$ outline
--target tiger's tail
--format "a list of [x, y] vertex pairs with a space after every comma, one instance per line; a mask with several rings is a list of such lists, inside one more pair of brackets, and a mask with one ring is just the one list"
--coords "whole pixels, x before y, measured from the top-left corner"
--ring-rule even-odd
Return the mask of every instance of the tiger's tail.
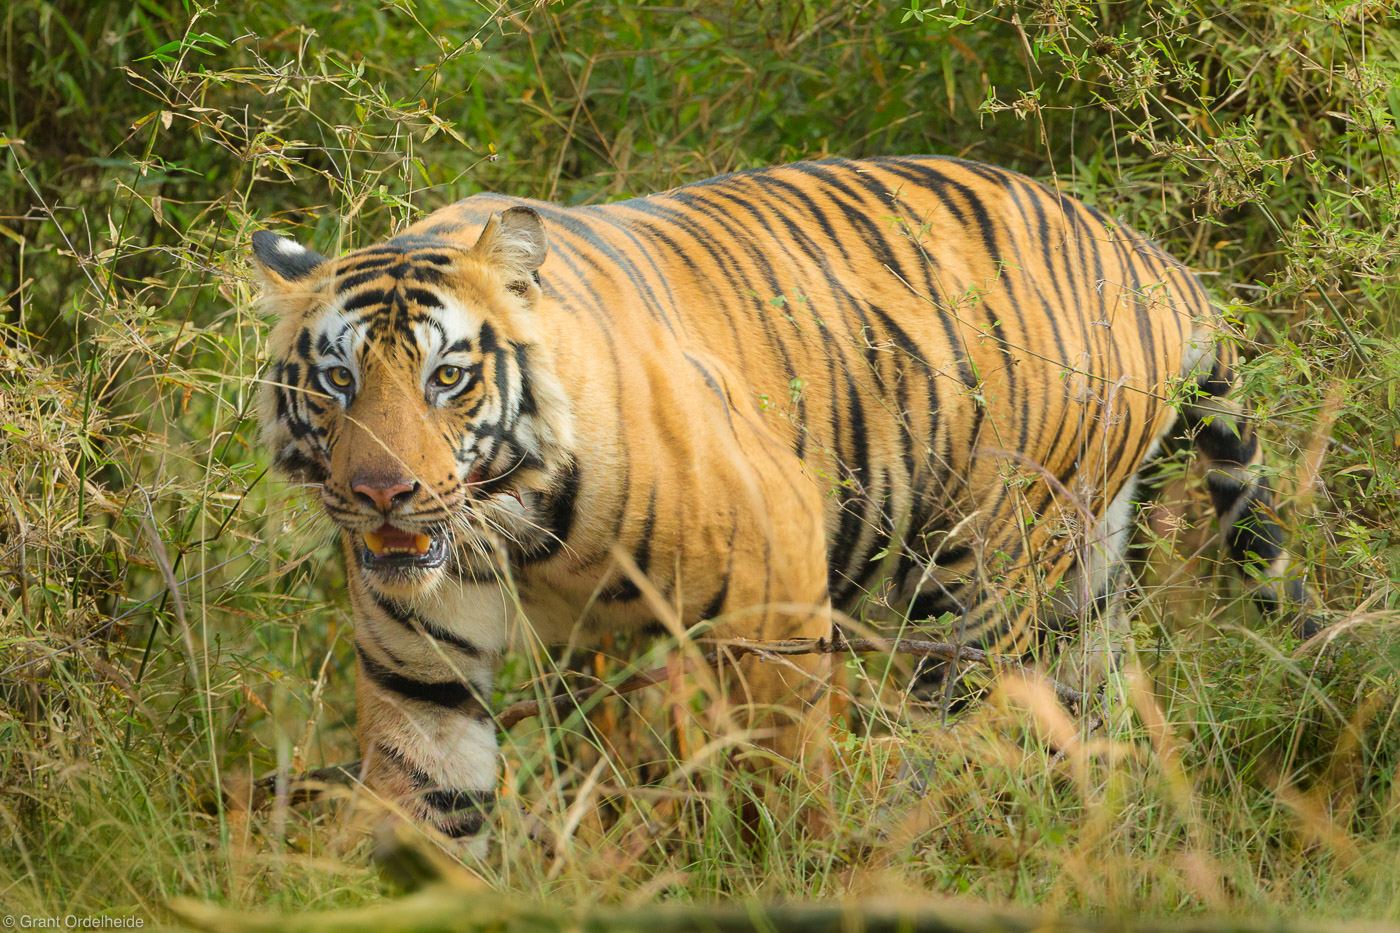
[[1191, 442], [1204, 461], [1208, 490], [1221, 527], [1227, 558], [1241, 571], [1254, 601], [1266, 615], [1292, 622], [1306, 639], [1321, 629], [1314, 613], [1316, 601], [1312, 592], [1292, 566], [1292, 559], [1286, 548], [1286, 536], [1275, 509], [1273, 487], [1262, 471], [1262, 449], [1252, 415], [1236, 397], [1238, 355], [1229, 341], [1216, 341], [1191, 364], [1186, 375], [1187, 393], [1176, 428], [1177, 436]]

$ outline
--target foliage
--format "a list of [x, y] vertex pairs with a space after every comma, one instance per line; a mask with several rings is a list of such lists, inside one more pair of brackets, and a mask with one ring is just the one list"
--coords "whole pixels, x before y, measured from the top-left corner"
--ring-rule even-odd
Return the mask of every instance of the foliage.
[[[14, 0], [4, 10], [0, 217], [5, 306], [0, 324], [0, 641], [1, 889], [8, 911], [161, 913], [174, 895], [291, 908], [357, 904], [381, 893], [350, 805], [250, 816], [207, 802], [226, 775], [353, 758], [347, 605], [325, 524], [297, 491], [268, 479], [248, 415], [266, 327], [253, 313], [245, 246], [253, 228], [288, 230], [326, 253], [386, 235], [428, 209], [485, 188], [579, 204], [652, 191], [725, 171], [825, 154], [946, 153], [998, 163], [1059, 183], [1150, 234], [1205, 276], [1252, 349], [1245, 380], [1262, 405], [1300, 551], [1333, 612], [1326, 649], [1246, 619], [1225, 588], [1201, 590], [1202, 562], [1160, 559], [1138, 612], [1138, 665], [1106, 699], [1107, 723], [1090, 737], [1031, 685], [1014, 685], [956, 729], [918, 723], [863, 686], [829, 785], [795, 789], [832, 815], [829, 833], [805, 834], [775, 812], [754, 841], [736, 827], [737, 804], [750, 792], [692, 726], [701, 698], [643, 693], [558, 722], [520, 726], [508, 739], [500, 847], [479, 872], [501, 890], [583, 903], [751, 895], [790, 898], [920, 890], [1068, 909], [1400, 916], [1396, 611], [1400, 606], [1400, 326], [1400, 140], [1400, 27], [1385, 0], [1145, 0], [1141, 3], [689, 0], [663, 7], [617, 3], [192, 3]], [[556, 663], [623, 677], [621, 665], [589, 657], [520, 660], [502, 677], [503, 698], [550, 691]], [[922, 793], [910, 762], [936, 761]]]

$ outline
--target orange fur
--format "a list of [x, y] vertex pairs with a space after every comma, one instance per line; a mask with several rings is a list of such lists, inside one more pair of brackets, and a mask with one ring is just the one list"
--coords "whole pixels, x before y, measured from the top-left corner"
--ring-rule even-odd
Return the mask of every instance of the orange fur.
[[[324, 501], [343, 529], [361, 650], [361, 738], [378, 784], [453, 835], [473, 835], [481, 822], [450, 817], [464, 787], [485, 796], [493, 777], [457, 768], [451, 756], [479, 746], [483, 708], [460, 689], [485, 690], [508, 627], [526, 622], [546, 641], [657, 625], [658, 611], [612, 557], [620, 547], [686, 626], [708, 625], [707, 637], [768, 640], [829, 635], [832, 607], [954, 617], [957, 638], [1021, 652], [1030, 647], [1047, 604], [1073, 614], [1107, 591], [1123, 535], [1099, 525], [1176, 419], [1181, 379], [1228, 371], [1229, 358], [1212, 344], [1215, 315], [1196, 278], [1150, 243], [1082, 204], [1016, 174], [957, 160], [907, 159], [808, 163], [723, 177], [643, 199], [575, 209], [485, 194], [440, 209], [389, 242], [328, 261], [281, 241], [254, 243], [280, 318], [272, 338], [273, 370], [262, 402], [268, 439], [284, 468], [321, 484]], [[810, 657], [792, 667], [745, 660], [736, 678], [769, 745], [782, 757], [801, 758], [822, 715], [824, 664]], [[360, 540], [378, 526], [445, 537], [451, 555], [441, 566], [386, 570]], [[441, 388], [443, 360], [457, 360], [472, 381], [462, 390]], [[364, 497], [413, 488], [389, 513]]]

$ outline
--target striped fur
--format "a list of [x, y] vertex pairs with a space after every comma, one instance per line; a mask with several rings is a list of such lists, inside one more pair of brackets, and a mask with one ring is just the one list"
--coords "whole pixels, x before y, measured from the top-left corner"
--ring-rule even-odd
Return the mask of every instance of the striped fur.
[[[1184, 429], [1211, 463], [1211, 487], [1231, 556], [1258, 577], [1280, 576], [1286, 556], [1267, 487], [1255, 478], [1261, 452], [1251, 423], [1230, 393], [1236, 360], [1200, 282], [1170, 256], [1092, 208], [1015, 173], [953, 159], [888, 158], [804, 163], [719, 177], [651, 197], [577, 209], [485, 194], [443, 208], [389, 241], [330, 260], [268, 233], [253, 242], [276, 317], [261, 416], [279, 468], [320, 487], [324, 508], [342, 529], [357, 627], [360, 737], [374, 784], [450, 835], [475, 834], [495, 786], [494, 735], [487, 710], [493, 667], [522, 621], [546, 641], [656, 625], [656, 611], [613, 555], [620, 548], [688, 625], [710, 621], [713, 636], [767, 639], [828, 635], [831, 607], [949, 622], [954, 637], [1016, 653], [1110, 598], [1122, 554], [1137, 474], [1161, 441]], [[742, 666], [737, 678], [778, 754], [800, 756], [818, 711], [819, 661]], [[415, 566], [384, 565], [364, 544], [380, 525], [433, 540]]]

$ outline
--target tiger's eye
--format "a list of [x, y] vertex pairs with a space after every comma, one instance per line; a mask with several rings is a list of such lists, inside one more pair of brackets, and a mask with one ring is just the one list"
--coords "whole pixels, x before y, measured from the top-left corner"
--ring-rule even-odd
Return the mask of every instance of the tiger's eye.
[[353, 383], [353, 375], [347, 367], [339, 366], [328, 369], [328, 375], [332, 384], [340, 388], [347, 388]]
[[435, 374], [435, 382], [441, 387], [450, 387], [455, 385], [461, 381], [463, 373], [462, 367], [450, 365], [445, 365], [438, 368]]

